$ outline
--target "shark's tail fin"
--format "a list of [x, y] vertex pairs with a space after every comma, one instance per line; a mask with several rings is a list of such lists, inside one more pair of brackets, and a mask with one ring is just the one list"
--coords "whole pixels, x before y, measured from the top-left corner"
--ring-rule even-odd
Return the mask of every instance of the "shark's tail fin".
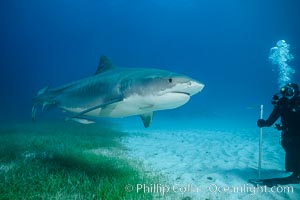
[[40, 104], [42, 104], [42, 110], [44, 110], [50, 105], [56, 104], [55, 103], [54, 99], [53, 101], [53, 96], [49, 90], [49, 88], [48, 86], [38, 91], [37, 95], [33, 98], [32, 116], [32, 120], [35, 121], [36, 119], [37, 106]]

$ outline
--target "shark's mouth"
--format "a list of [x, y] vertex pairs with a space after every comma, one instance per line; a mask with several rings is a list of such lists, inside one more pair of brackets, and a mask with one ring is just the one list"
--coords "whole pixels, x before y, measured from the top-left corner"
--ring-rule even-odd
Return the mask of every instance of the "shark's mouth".
[[184, 94], [190, 96], [190, 93], [177, 91], [172, 92], [171, 93]]

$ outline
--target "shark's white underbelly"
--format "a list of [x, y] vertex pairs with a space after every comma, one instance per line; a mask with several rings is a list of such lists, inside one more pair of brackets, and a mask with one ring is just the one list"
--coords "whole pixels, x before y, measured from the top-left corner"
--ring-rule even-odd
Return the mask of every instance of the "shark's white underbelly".
[[[123, 101], [104, 106], [104, 107], [96, 109], [85, 114], [86, 116], [103, 117], [125, 117], [135, 115], [140, 115], [146, 113], [152, 112], [158, 110], [172, 109], [183, 105], [189, 101], [190, 97], [189, 95], [182, 93], [169, 93], [159, 96], [149, 95], [147, 96], [133, 95], [123, 100]], [[69, 108], [68, 111], [78, 113], [85, 111], [81, 108]]]

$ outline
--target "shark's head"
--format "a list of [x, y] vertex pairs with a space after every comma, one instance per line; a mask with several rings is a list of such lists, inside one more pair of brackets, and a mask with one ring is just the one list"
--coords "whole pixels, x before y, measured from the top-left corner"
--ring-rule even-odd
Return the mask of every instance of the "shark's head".
[[162, 88], [161, 89], [158, 94], [162, 95], [172, 93], [178, 94], [176, 93], [184, 94], [190, 96], [191, 96], [199, 92], [204, 88], [204, 84], [201, 83], [197, 81], [186, 76], [184, 76], [176, 74], [172, 74], [171, 76], [167, 77], [161, 77], [157, 79], [162, 79], [157, 83], [158, 88]]
[[131, 94], [131, 96], [137, 98], [135, 99], [140, 99], [139, 103], [142, 104], [141, 107], [148, 108], [152, 110], [159, 110], [170, 109], [178, 107], [183, 105], [188, 102], [191, 96], [199, 92], [204, 88], [204, 84], [201, 83], [189, 77], [167, 71], [150, 69], [152, 70], [150, 71], [145, 70], [143, 75], [138, 78], [134, 81], [130, 83], [127, 91]]

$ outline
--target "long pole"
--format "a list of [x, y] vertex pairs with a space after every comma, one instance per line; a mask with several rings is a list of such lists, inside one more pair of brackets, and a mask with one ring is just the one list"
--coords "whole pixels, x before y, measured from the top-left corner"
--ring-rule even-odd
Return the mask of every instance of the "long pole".
[[[262, 154], [262, 127], [260, 127], [260, 131], [259, 144], [259, 153], [258, 168], [258, 179], [262, 178], [261, 177], [261, 170]], [[263, 105], [260, 105], [260, 119], [264, 118], [263, 117]]]

